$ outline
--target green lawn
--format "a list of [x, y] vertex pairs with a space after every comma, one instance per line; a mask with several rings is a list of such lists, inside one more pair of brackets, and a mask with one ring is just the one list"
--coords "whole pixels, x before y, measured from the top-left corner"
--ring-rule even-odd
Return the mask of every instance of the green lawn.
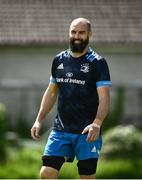
[[[39, 172], [41, 164], [41, 156], [43, 149], [42, 147], [38, 148], [31, 148], [14, 149], [10, 148], [8, 151], [8, 158], [6, 163], [0, 165], [0, 178], [7, 179], [13, 178], [14, 179], [22, 179], [26, 178], [31, 179], [39, 178]], [[110, 178], [109, 179], [113, 178], [114, 179], [125, 178], [130, 178], [137, 179], [142, 178], [142, 173], [141, 169], [142, 165], [142, 159], [138, 161], [130, 160], [119, 159], [111, 160], [107, 160], [100, 158], [98, 165], [97, 172], [97, 178], [106, 179]], [[67, 179], [65, 178], [75, 179], [79, 178], [76, 165], [77, 161], [76, 160], [72, 163], [65, 163], [61, 169], [59, 176], [59, 178], [62, 178]]]

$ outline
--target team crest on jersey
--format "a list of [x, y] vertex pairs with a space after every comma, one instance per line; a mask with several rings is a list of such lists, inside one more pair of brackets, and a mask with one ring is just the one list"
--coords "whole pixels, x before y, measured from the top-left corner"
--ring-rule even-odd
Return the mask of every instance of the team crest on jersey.
[[89, 72], [89, 63], [84, 63], [86, 64], [82, 64], [81, 67], [80, 71], [84, 72], [85, 73]]

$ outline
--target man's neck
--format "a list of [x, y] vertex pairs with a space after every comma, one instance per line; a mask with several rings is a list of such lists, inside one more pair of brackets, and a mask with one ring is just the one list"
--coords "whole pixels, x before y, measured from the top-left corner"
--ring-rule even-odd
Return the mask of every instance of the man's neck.
[[81, 52], [74, 52], [70, 51], [72, 57], [77, 58], [82, 56], [87, 53], [88, 49], [88, 47], [86, 47], [83, 52], [79, 53]]

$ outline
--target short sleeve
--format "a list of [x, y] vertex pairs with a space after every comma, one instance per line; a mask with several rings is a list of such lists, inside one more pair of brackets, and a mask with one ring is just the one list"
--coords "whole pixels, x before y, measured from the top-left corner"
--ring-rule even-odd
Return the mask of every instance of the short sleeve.
[[56, 81], [55, 71], [56, 69], [56, 58], [54, 58], [53, 61], [52, 65], [51, 70], [50, 82], [54, 84], [58, 83]]
[[106, 86], [111, 86], [110, 72], [109, 71], [108, 65], [105, 59], [103, 58], [101, 59], [96, 61], [95, 66], [95, 74], [96, 78], [95, 76], [96, 81], [96, 85], [97, 87]]

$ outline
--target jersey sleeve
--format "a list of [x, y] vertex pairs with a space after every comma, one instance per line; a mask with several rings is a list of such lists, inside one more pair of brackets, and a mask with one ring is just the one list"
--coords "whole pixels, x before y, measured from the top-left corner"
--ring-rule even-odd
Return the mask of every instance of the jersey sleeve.
[[56, 80], [55, 72], [56, 68], [56, 58], [54, 58], [52, 65], [51, 70], [50, 83], [55, 84], [57, 83]]
[[99, 60], [95, 63], [95, 74], [96, 78], [95, 76], [96, 82], [96, 87], [109, 86], [111, 86], [110, 72], [109, 71], [108, 65], [105, 59], [104, 58]]

